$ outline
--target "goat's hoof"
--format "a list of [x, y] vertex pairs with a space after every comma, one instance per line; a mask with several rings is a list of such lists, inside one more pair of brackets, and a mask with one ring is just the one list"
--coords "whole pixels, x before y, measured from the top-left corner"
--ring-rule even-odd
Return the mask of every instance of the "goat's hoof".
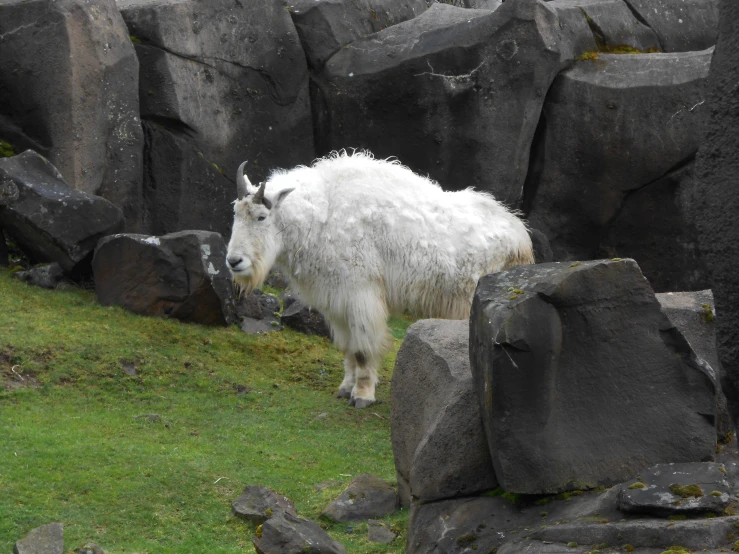
[[336, 398], [343, 399], [350, 399], [351, 397], [351, 390], [343, 390], [339, 389], [338, 394], [337, 392]]
[[356, 398], [355, 400], [354, 398], [354, 407], [357, 409], [362, 409], [367, 407], [374, 403], [374, 401], [360, 398]]
[[350, 397], [348, 404], [350, 406], [355, 406], [356, 400], [354, 397]]

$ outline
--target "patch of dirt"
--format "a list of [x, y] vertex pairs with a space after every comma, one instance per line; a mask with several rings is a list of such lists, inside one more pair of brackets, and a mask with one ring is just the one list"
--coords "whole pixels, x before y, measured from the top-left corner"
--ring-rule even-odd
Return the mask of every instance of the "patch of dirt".
[[25, 388], [30, 388], [34, 389], [38, 388], [40, 384], [34, 372], [26, 369], [20, 364], [14, 362], [18, 360], [11, 345], [0, 351], [0, 386], [7, 392]]

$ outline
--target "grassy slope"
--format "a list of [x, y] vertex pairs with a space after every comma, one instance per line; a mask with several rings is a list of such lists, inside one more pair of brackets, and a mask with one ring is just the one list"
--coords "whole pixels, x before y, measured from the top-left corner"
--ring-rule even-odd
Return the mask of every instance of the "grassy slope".
[[[234, 328], [220, 329], [136, 316], [117, 308], [99, 306], [92, 293], [84, 291], [43, 291], [12, 279], [7, 271], [0, 272], [0, 552], [10, 552], [13, 544], [33, 527], [58, 520], [64, 523], [67, 552], [90, 540], [111, 552], [251, 552], [252, 526], [230, 515], [230, 502], [249, 484], [266, 485], [294, 500], [300, 513], [313, 519], [358, 474], [369, 472], [393, 482], [395, 477], [389, 434], [389, 381], [399, 341], [409, 322], [398, 318], [392, 322], [396, 345], [383, 367], [377, 405], [359, 412], [332, 396], [343, 375], [340, 355], [323, 339], [288, 331], [253, 337]], [[404, 535], [387, 547], [366, 542], [366, 525], [331, 525], [323, 522], [333, 537], [345, 544], [350, 552], [403, 552]], [[121, 361], [136, 361], [139, 375], [131, 378], [121, 370]], [[407, 512], [387, 518], [398, 528], [405, 528]], [[314, 485], [335, 479], [339, 484], [319, 492]]]

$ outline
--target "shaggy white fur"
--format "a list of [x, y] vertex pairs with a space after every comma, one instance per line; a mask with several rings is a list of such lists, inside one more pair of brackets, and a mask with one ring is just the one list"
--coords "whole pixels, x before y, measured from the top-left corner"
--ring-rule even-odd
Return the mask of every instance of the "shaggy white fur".
[[249, 290], [260, 285], [274, 264], [290, 276], [292, 285], [304, 300], [324, 315], [332, 330], [334, 344], [345, 353], [345, 377], [339, 389], [339, 397], [347, 397], [359, 408], [374, 402], [377, 368], [390, 342], [386, 322], [388, 314], [409, 312], [417, 316], [456, 319], [468, 318], [476, 284], [481, 276], [520, 264], [533, 263], [532, 244], [524, 222], [490, 195], [469, 190], [445, 193], [437, 183], [416, 174], [396, 161], [377, 160], [364, 151], [351, 154], [342, 151], [316, 161], [312, 166], [274, 172], [262, 188], [265, 201], [249, 183], [246, 196], [235, 201], [235, 219], [227, 257], [235, 280]]

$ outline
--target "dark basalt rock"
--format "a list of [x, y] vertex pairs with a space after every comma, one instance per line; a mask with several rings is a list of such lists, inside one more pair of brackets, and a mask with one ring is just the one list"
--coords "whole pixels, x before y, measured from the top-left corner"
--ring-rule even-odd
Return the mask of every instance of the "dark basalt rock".
[[640, 469], [657, 463], [711, 460], [715, 449], [715, 375], [663, 313], [651, 289], [633, 260], [532, 264], [482, 277], [475, 294], [470, 323], [470, 357], [495, 473], [502, 487], [511, 493], [541, 494], [611, 485], [637, 474]]
[[141, 119], [145, 122], [147, 167], [145, 185], [149, 230], [157, 235], [192, 228], [228, 233], [236, 191], [232, 181], [241, 162], [248, 159], [246, 173], [254, 183], [264, 180], [272, 169], [310, 162], [315, 157], [309, 97], [307, 64], [296, 30], [283, 3], [272, 0], [233, 1], [229, 0], [119, 0], [118, 4], [131, 36], [140, 62]]
[[315, 80], [313, 93], [318, 153], [349, 147], [367, 148], [379, 158], [395, 156], [417, 172], [429, 175], [447, 189], [456, 190], [472, 186], [492, 192], [498, 200], [517, 207], [521, 198], [531, 146], [545, 96], [555, 76], [571, 59], [570, 46], [561, 38], [556, 13], [545, 1], [520, 0], [504, 3], [496, 10], [473, 10], [436, 3], [419, 16], [349, 44], [332, 56]]
[[386, 516], [394, 512], [398, 505], [398, 497], [394, 488], [381, 479], [372, 475], [366, 474], [355, 478], [344, 493], [323, 510], [322, 515], [334, 521], [351, 521], [364, 520]]
[[697, 251], [697, 235], [691, 197], [699, 192], [692, 177], [692, 162], [701, 140], [701, 131], [707, 115], [706, 86], [712, 50], [673, 54], [600, 54], [597, 60], [579, 62], [557, 76], [547, 96], [525, 195], [524, 208], [531, 225], [546, 234], [549, 239], [555, 260], [632, 257], [639, 262], [655, 290], [693, 290], [708, 287], [706, 268]]
[[407, 505], [410, 497], [426, 502], [459, 496], [468, 496], [498, 487], [481, 421], [474, 381], [469, 363], [469, 323], [465, 321], [437, 320], [423, 320], [415, 323], [408, 329], [405, 339], [398, 353], [391, 384], [391, 432], [394, 458], [399, 482], [406, 482], [409, 488], [402, 501]]
[[661, 47], [664, 52], [675, 52], [703, 50], [714, 45], [717, 39], [719, 19], [719, 0], [624, 0], [639, 18], [658, 34]]
[[99, 239], [121, 230], [124, 223], [121, 209], [105, 199], [72, 188], [62, 179], [61, 175], [49, 161], [31, 150], [10, 158], [0, 158], [0, 182], [5, 183], [3, 190], [12, 191], [0, 205], [0, 225], [12, 235], [17, 245], [35, 262], [56, 262], [68, 273], [82, 274], [89, 271], [89, 259]]
[[732, 0], [721, 0], [720, 5], [720, 32], [711, 68], [707, 99], [710, 115], [705, 134], [696, 162], [696, 190], [692, 200], [696, 216], [701, 254], [711, 270], [711, 287], [716, 300], [717, 322], [717, 340], [720, 361], [725, 371], [722, 389], [726, 395], [735, 427], [739, 416], [739, 265], [739, 228], [736, 224], [736, 215], [739, 211], [739, 189], [733, 185], [739, 172], [739, 158], [736, 154], [739, 148], [739, 99], [736, 94], [736, 84], [739, 80], [739, 3]]
[[287, 4], [307, 58], [310, 67], [320, 70], [328, 59], [337, 51], [346, 45], [358, 39], [420, 15], [427, 9], [427, 0], [359, 0], [348, 2], [341, 0], [289, 0]]
[[236, 516], [254, 523], [260, 524], [274, 516], [280, 513], [288, 513], [293, 516], [297, 516], [294, 504], [291, 500], [286, 497], [279, 495], [267, 487], [259, 486], [247, 486], [241, 494], [232, 504], [232, 511]]
[[21, 280], [31, 285], [49, 289], [55, 289], [63, 284], [68, 286], [72, 284], [65, 276], [62, 267], [57, 263], [53, 263], [32, 268], [26, 271], [18, 271], [13, 274], [14, 278]]
[[319, 312], [306, 305], [296, 297], [287, 293], [284, 297], [284, 310], [281, 317], [281, 322], [286, 326], [300, 332], [310, 335], [315, 335], [327, 337], [331, 336], [330, 329], [323, 315]]
[[31, 2], [4, 0], [0, 20], [0, 136], [11, 143], [17, 152], [31, 148], [49, 159], [73, 188], [87, 194], [102, 196], [123, 210], [129, 231], [139, 230], [142, 217], [143, 138], [139, 114], [138, 61], [127, 31], [114, 0], [39, 0]]
[[93, 269], [98, 300], [105, 305], [119, 305], [133, 312], [145, 315], [171, 317], [191, 322], [212, 325], [230, 325], [234, 320], [234, 297], [232, 281], [226, 263], [226, 246], [219, 234], [205, 231], [184, 231], [159, 237], [129, 234], [120, 234], [107, 237], [100, 241], [93, 260]]
[[319, 525], [311, 521], [286, 513], [281, 512], [264, 522], [252, 542], [258, 554], [346, 554], [346, 550], [340, 543], [333, 541]]
[[618, 504], [621, 511], [629, 513], [639, 513], [662, 517], [673, 515], [689, 514], [693, 515], [709, 513], [722, 514], [732, 500], [732, 493], [723, 464], [713, 463], [689, 463], [687, 464], [659, 464], [647, 470], [640, 472], [638, 481], [627, 482], [620, 487]]

